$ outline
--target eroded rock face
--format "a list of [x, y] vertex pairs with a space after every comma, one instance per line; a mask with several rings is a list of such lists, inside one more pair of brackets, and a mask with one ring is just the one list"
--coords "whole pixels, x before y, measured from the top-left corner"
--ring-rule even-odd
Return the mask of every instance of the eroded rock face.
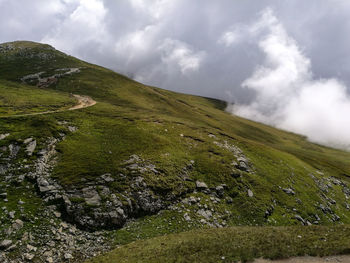
[[24, 83], [30, 84], [35, 82], [38, 87], [47, 87], [53, 84], [57, 83], [58, 79], [62, 77], [67, 75], [71, 75], [75, 73], [79, 73], [81, 69], [79, 68], [61, 68], [63, 69], [58, 69], [55, 71], [60, 72], [48, 77], [42, 77], [42, 75], [46, 72], [40, 72], [24, 76], [20, 80]]

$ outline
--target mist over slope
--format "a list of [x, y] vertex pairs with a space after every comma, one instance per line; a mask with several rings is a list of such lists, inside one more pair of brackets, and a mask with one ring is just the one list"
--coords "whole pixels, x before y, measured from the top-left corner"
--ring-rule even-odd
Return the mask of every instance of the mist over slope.
[[313, 77], [311, 62], [305, 55], [294, 39], [289, 36], [284, 27], [276, 17], [272, 9], [265, 9], [259, 21], [248, 26], [242, 31], [227, 32], [222, 40], [228, 45], [235, 41], [239, 41], [252, 35], [257, 38], [259, 47], [265, 55], [264, 63], [256, 68], [253, 74], [241, 84], [242, 88], [252, 90], [256, 96], [247, 104], [230, 105], [228, 111], [243, 117], [272, 125], [276, 127], [306, 135], [311, 141], [334, 147], [350, 150], [350, 97], [347, 93], [347, 88], [342, 82], [335, 78], [329, 79], [317, 79]]

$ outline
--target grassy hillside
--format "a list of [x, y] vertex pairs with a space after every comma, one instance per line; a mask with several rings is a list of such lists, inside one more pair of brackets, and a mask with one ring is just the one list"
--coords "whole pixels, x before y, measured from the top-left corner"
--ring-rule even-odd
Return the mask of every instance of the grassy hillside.
[[222, 229], [208, 229], [197, 231], [193, 231], [169, 235], [141, 241], [134, 242], [116, 249], [111, 252], [88, 261], [86, 263], [133, 262], [224, 262], [246, 261], [262, 257], [273, 259], [283, 258], [300, 255], [321, 256], [349, 253], [350, 249], [348, 242], [348, 238], [350, 234], [350, 230], [349, 226], [322, 227], [318, 226], [308, 227], [292, 226], [294, 227], [233, 227]]
[[[8, 203], [0, 198], [0, 207], [7, 207], [0, 211], [0, 217], [3, 228], [11, 225], [16, 218], [25, 218], [27, 229], [38, 227], [42, 232], [49, 231], [36, 221], [31, 219], [37, 212], [28, 202], [18, 205], [19, 199], [34, 195], [29, 189], [36, 189], [37, 200], [42, 207], [49, 205], [61, 213], [60, 220], [65, 220], [83, 229], [96, 230], [109, 230], [103, 234], [110, 244], [125, 244], [131, 241], [199, 228], [235, 226], [239, 225], [252, 226], [321, 225], [350, 224], [350, 153], [310, 143], [302, 136], [290, 133], [234, 116], [224, 111], [226, 104], [222, 101], [172, 92], [144, 85], [107, 69], [81, 61], [57, 51], [50, 46], [29, 42], [15, 42], [0, 45], [0, 135], [8, 135], [0, 141], [0, 166], [1, 186], [7, 194]], [[2, 118], [13, 114], [35, 112], [47, 109], [68, 108], [74, 104], [71, 93], [90, 96], [98, 103], [85, 109], [38, 116]], [[54, 144], [55, 150], [45, 160], [45, 174], [38, 168], [38, 160], [42, 163], [43, 149], [48, 153]], [[25, 141], [30, 138], [36, 141], [36, 147], [29, 157]], [[59, 222], [51, 212], [53, 225]], [[14, 219], [8, 217], [10, 211], [15, 211]], [[3, 230], [0, 237], [6, 236]], [[23, 180], [18, 179], [23, 174]]]
[[72, 106], [76, 103], [74, 98], [70, 97], [69, 94], [60, 92], [49, 91], [42, 89], [35, 88], [28, 86], [12, 82], [4, 81], [0, 80], [0, 88], [1, 92], [0, 97], [0, 117], [4, 117], [9, 116], [48, 111], [62, 110], [67, 109]]

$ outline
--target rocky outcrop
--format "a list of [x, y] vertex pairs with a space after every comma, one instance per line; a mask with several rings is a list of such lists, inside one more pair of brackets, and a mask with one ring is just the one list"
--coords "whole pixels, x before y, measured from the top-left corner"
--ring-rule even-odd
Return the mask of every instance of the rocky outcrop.
[[254, 172], [253, 166], [252, 165], [248, 158], [244, 155], [243, 151], [238, 147], [234, 145], [230, 144], [226, 141], [223, 143], [216, 141], [212, 142], [219, 147], [222, 148], [226, 149], [231, 152], [232, 152], [236, 160], [232, 160], [232, 166], [234, 167], [233, 172], [233, 177], [239, 177], [240, 173], [236, 171], [236, 169], [240, 171], [252, 173]]
[[47, 87], [51, 85], [51, 84], [55, 84], [58, 80], [60, 78], [64, 76], [71, 75], [75, 73], [79, 73], [81, 69], [82, 68], [63, 68], [61, 69], [56, 69], [57, 72], [61, 72], [47, 77], [43, 77], [41, 76], [45, 74], [45, 72], [40, 72], [24, 76], [20, 79], [23, 83], [31, 84], [35, 84], [39, 87]]

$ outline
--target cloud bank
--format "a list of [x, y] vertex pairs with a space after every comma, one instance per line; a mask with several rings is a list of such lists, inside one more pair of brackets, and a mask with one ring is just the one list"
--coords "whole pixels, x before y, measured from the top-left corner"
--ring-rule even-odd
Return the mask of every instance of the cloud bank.
[[[31, 40], [50, 44], [58, 49], [84, 60], [110, 68], [144, 83], [175, 91], [217, 98], [241, 105], [237, 113], [250, 118], [307, 135], [314, 141], [340, 146], [349, 142], [347, 133], [349, 126], [346, 118], [350, 80], [350, 1], [346, 0], [247, 0], [241, 1], [223, 0], [219, 1], [205, 0], [56, 0], [0, 0], [0, 42], [19, 40]], [[316, 122], [323, 122], [323, 126], [317, 129]], [[298, 117], [290, 112], [300, 112]], [[310, 102], [310, 93], [314, 93]], [[323, 101], [323, 95], [328, 99]]]
[[314, 142], [350, 150], [350, 97], [344, 84], [335, 78], [329, 79], [315, 79], [312, 72], [310, 59], [305, 56], [295, 40], [288, 35], [284, 27], [278, 20], [271, 9], [265, 9], [259, 21], [247, 28], [245, 34], [259, 35], [258, 46], [265, 55], [264, 63], [256, 68], [253, 74], [241, 84], [243, 88], [255, 91], [255, 96], [250, 103], [229, 106], [230, 111], [240, 116], [273, 125], [277, 127], [305, 135]]

